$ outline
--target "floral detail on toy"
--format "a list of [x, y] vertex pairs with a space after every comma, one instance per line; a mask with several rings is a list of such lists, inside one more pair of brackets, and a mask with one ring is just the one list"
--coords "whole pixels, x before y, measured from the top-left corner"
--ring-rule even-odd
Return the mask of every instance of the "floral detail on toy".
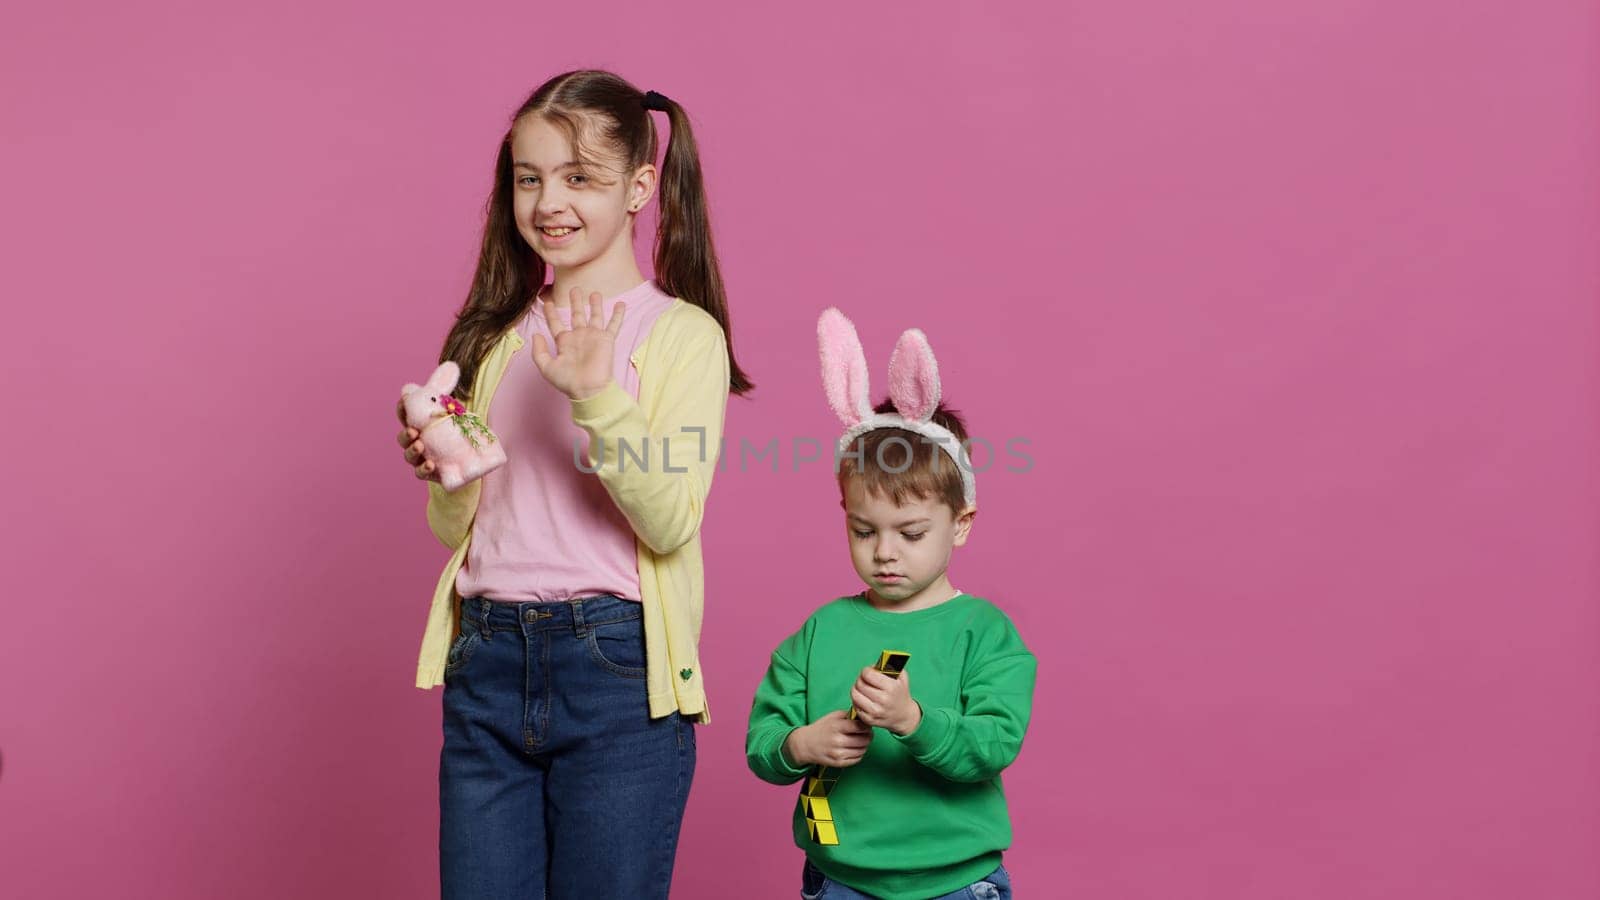
[[[489, 443], [493, 443], [498, 439], [478, 415], [466, 411], [459, 402], [450, 397], [450, 403], [464, 411], [457, 413], [452, 413], [450, 417], [462, 434], [475, 449], [482, 446], [479, 442], [479, 437], [483, 438]], [[451, 408], [450, 404], [446, 404], [447, 410]]]

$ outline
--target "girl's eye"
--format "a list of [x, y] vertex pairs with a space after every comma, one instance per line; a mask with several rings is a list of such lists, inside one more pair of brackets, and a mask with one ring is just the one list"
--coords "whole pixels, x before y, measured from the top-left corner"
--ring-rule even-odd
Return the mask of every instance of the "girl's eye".
[[587, 176], [581, 175], [574, 175], [569, 177], [569, 181], [575, 181], [578, 183], [587, 183]]
[[519, 184], [527, 185], [531, 184], [537, 180], [535, 176], [523, 176], [518, 179]]
[[873, 533], [872, 531], [867, 531], [853, 530], [853, 534], [860, 539], [866, 539], [871, 537]]
[[902, 532], [902, 534], [908, 541], [917, 541], [921, 539], [925, 536], [925, 532], [919, 533], [910, 533]]

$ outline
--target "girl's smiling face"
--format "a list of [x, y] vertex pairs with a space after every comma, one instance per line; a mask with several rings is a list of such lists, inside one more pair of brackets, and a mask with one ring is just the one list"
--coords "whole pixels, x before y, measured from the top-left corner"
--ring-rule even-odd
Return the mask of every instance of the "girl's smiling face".
[[[632, 257], [631, 232], [634, 215], [653, 193], [656, 172], [653, 166], [644, 166], [630, 176], [620, 171], [623, 162], [609, 152], [583, 159], [576, 154], [569, 134], [559, 126], [534, 114], [516, 123], [511, 140], [513, 171], [513, 211], [519, 234], [546, 263], [556, 268], [577, 269], [622, 253]], [[596, 154], [606, 150], [596, 141], [584, 140]]]

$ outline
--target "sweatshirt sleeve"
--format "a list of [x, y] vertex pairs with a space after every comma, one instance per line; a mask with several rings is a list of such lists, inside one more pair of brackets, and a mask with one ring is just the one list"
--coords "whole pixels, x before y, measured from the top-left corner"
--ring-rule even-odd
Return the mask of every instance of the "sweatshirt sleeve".
[[649, 365], [660, 370], [659, 400], [648, 420], [639, 403], [614, 382], [594, 396], [571, 402], [572, 420], [591, 437], [591, 457], [588, 461], [639, 538], [658, 554], [670, 553], [687, 543], [698, 533], [720, 448], [729, 388], [729, 365], [725, 337], [714, 319], [696, 306], [666, 312], [654, 327], [662, 329], [659, 346], [651, 347]]
[[746, 747], [748, 764], [752, 772], [764, 781], [781, 785], [791, 784], [806, 775], [811, 767], [794, 765], [781, 750], [790, 732], [806, 723], [807, 706], [805, 661], [808, 657], [809, 625], [789, 638], [774, 651], [768, 669], [754, 696], [747, 733]]
[[958, 708], [923, 707], [923, 718], [915, 731], [898, 739], [916, 760], [952, 782], [978, 782], [993, 778], [1016, 759], [1029, 722], [1036, 674], [1036, 660], [1004, 614], [974, 642], [974, 658], [962, 680]]

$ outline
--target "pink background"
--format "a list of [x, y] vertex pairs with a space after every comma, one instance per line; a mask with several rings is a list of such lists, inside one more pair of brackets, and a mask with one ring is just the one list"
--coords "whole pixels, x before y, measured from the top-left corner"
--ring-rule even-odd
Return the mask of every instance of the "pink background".
[[[980, 435], [1031, 439], [1032, 472], [981, 475], [982, 514], [953, 580], [1006, 606], [1042, 661], [1034, 724], [1007, 781], [1018, 838], [1007, 860], [1023, 898], [1592, 898], [1600, 893], [1600, 483], [1600, 320], [1600, 14], [1591, 3], [1157, 2], [962, 4], [493, 4], [462, 11], [426, 4], [27, 4], [0, 28], [3, 356], [11, 392], [0, 655], [0, 894], [12, 897], [427, 897], [435, 891], [438, 696], [409, 686], [429, 592], [443, 559], [393, 440], [396, 389], [425, 374], [470, 278], [495, 142], [528, 89], [566, 68], [601, 65], [682, 101], [697, 120], [739, 351], [760, 389], [729, 407], [733, 440], [835, 434], [818, 386], [812, 329], [819, 309], [837, 303], [857, 318], [878, 382], [899, 329], [922, 326], [940, 355], [949, 395]], [[787, 837], [792, 791], [757, 783], [742, 763], [744, 715], [769, 651], [821, 600], [856, 589], [825, 469], [725, 472], [715, 486], [705, 534], [710, 579], [704, 661], [714, 704], [685, 826], [675, 897], [793, 897], [801, 859]]]

